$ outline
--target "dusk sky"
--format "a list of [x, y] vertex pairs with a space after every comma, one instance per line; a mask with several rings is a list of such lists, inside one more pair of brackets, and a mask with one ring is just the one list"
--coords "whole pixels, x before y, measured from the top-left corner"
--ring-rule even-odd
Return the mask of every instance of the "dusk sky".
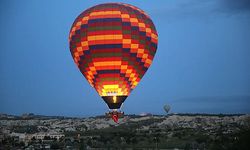
[[144, 112], [149, 112], [155, 114], [164, 114], [163, 105], [167, 104], [171, 105], [171, 113], [250, 113], [250, 0], [157, 0], [151, 1], [139, 0], [113, 1], [97, 0], [93, 1], [79, 0], [43, 0], [39, 1], [29, 0], [0, 0], [0, 41], [1, 45], [0, 54], [0, 113], [16, 114], [31, 113], [46, 115], [59, 115], [85, 117], [103, 114], [108, 111], [108, 107], [93, 88], [87, 82], [75, 64], [70, 54], [68, 37], [72, 23], [81, 12], [90, 7], [101, 3], [112, 2], [124, 2], [138, 7], [146, 12], [152, 19], [158, 32], [159, 38], [157, 53], [151, 66], [139, 84], [133, 91], [124, 103], [122, 110], [127, 114], [138, 114]]

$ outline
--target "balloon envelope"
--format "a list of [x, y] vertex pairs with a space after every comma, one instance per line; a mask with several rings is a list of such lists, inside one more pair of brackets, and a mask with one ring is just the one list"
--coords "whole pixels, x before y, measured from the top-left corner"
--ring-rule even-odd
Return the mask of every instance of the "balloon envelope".
[[164, 105], [164, 109], [167, 114], [169, 112], [171, 108], [170, 105]]
[[110, 109], [118, 109], [127, 97], [140, 81], [151, 64], [157, 49], [158, 35], [153, 22], [145, 12], [134, 6], [128, 4], [118, 3], [107, 3], [105, 4], [101, 4], [90, 8], [81, 13], [75, 20], [71, 28], [69, 37], [70, 47], [70, 51], [75, 62], [78, 67], [91, 86], [95, 88], [95, 89], [108, 105]]

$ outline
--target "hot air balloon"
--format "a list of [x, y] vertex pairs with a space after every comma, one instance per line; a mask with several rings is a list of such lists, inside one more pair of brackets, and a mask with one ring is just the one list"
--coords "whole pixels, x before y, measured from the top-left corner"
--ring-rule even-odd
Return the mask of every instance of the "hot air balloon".
[[171, 108], [170, 105], [166, 104], [167, 105], [163, 105], [165, 106], [163, 107], [166, 113], [168, 113], [169, 112]]
[[83, 75], [89, 83], [98, 93], [109, 107], [110, 112], [106, 114], [113, 118], [116, 123], [119, 117], [123, 115], [123, 114], [119, 109], [131, 92], [138, 84], [152, 63], [157, 47], [158, 37], [156, 29], [150, 17], [142, 10], [132, 5], [121, 3], [106, 3], [104, 4], [100, 4], [83, 11], [75, 20], [71, 28], [69, 36], [70, 50], [74, 61]]

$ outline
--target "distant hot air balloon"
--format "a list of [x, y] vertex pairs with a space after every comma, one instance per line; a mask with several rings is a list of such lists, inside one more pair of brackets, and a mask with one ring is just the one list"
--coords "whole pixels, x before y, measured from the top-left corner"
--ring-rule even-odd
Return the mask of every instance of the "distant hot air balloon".
[[134, 6], [122, 3], [105, 3], [90, 8], [82, 12], [75, 20], [71, 28], [69, 37], [70, 47], [70, 51], [75, 62], [83, 75], [89, 83], [98, 93], [107, 104], [112, 111], [108, 113], [115, 121], [116, 119], [123, 114], [118, 111], [122, 104], [139, 82], [152, 63], [157, 47], [158, 37], [157, 32], [153, 23], [149, 16], [145, 12]]
[[167, 105], [163, 105], [165, 106], [163, 107], [166, 113], [168, 113], [169, 112], [171, 108], [170, 105], [166, 104]]

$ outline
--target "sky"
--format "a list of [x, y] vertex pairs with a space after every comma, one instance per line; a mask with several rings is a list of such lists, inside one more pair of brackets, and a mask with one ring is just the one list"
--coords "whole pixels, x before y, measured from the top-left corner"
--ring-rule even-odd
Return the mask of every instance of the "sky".
[[250, 34], [250, 1], [246, 0], [159, 0], [151, 1], [139, 0], [113, 1], [97, 0], [93, 1], [77, 0], [44, 0], [40, 1], [28, 0], [0, 0], [0, 7], [0, 113], [19, 115], [25, 113], [32, 113], [44, 115], [58, 115], [84, 117], [101, 115], [108, 111], [107, 106], [92, 87], [87, 82], [74, 63], [70, 53], [68, 38], [70, 29], [74, 20], [81, 12], [90, 7], [101, 3], [112, 2], [122, 2], [134, 5], [145, 11], [152, 19], [158, 32], [159, 38], [157, 53], [151, 66], [139, 84], [133, 91], [124, 103], [122, 110], [127, 114], [138, 114], [144, 112], [149, 112], [155, 114], [164, 114], [163, 106], [168, 103], [171, 107], [171, 113], [250, 113]]

